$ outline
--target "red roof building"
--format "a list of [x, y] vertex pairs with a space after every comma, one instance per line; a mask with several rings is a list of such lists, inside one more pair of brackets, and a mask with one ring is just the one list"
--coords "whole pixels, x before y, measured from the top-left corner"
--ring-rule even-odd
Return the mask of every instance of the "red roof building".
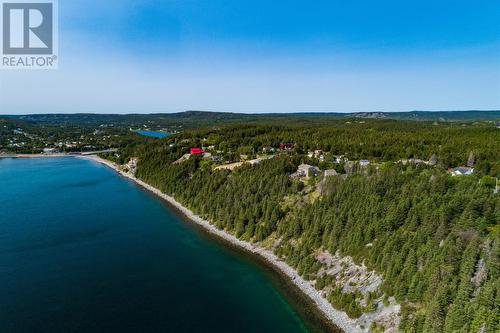
[[280, 145], [280, 149], [282, 150], [289, 149], [293, 148], [295, 145], [295, 143], [289, 142], [282, 142]]
[[193, 155], [199, 155], [204, 154], [204, 150], [203, 150], [199, 148], [191, 148], [190, 150], [190, 154]]

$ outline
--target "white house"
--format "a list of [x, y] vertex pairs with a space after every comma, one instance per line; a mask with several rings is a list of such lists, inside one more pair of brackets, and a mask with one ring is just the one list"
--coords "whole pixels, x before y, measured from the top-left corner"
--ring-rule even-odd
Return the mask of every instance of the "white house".
[[344, 155], [339, 155], [341, 156], [334, 155], [332, 160], [334, 164], [335, 163], [338, 164], [345, 162], [349, 161], [348, 160]]
[[366, 160], [361, 160], [360, 159], [359, 164], [361, 167], [365, 167], [369, 165], [370, 163], [370, 161]]
[[307, 155], [310, 158], [319, 158], [319, 159], [323, 158], [324, 160], [323, 151], [321, 150], [316, 150], [312, 151], [309, 151]]
[[467, 167], [457, 167], [455, 168], [450, 170], [451, 175], [454, 176], [470, 175], [473, 174], [474, 170], [473, 168]]
[[320, 158], [320, 157], [323, 153], [323, 151], [321, 150], [315, 150], [314, 153], [314, 157], [316, 158]]
[[44, 154], [54, 154], [58, 152], [59, 151], [55, 148], [44, 148], [43, 151]]

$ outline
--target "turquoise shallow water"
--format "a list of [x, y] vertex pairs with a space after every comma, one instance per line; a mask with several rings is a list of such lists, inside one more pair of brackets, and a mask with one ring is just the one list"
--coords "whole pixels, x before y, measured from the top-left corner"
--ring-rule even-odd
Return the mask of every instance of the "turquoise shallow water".
[[157, 198], [117, 175], [110, 169], [91, 161], [70, 158], [48, 159], [0, 159], [0, 332], [308, 332], [311, 326], [304, 321], [278, 290], [269, 273], [254, 261], [214, 241], [194, 226], [186, 222]]

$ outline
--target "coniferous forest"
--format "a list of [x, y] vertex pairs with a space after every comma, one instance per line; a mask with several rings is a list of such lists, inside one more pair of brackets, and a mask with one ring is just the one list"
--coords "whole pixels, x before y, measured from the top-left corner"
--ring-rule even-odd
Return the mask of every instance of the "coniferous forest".
[[[139, 160], [136, 176], [171, 195], [199, 215], [240, 238], [271, 248], [308, 280], [314, 281], [319, 290], [328, 290], [328, 301], [354, 318], [374, 309], [373, 299], [393, 297], [401, 306], [400, 330], [406, 332], [500, 332], [500, 226], [500, 200], [496, 180], [500, 173], [500, 130], [494, 126], [483, 124], [458, 124], [393, 121], [351, 121], [324, 126], [306, 125], [234, 124], [187, 131], [166, 139], [132, 143], [123, 148], [119, 157], [109, 157], [123, 164], [133, 157]], [[356, 292], [347, 293], [335, 286], [335, 277], [323, 275], [316, 255], [321, 251], [352, 257], [356, 263], [363, 264], [383, 277], [383, 283], [377, 291], [363, 296]], [[301, 163], [317, 166], [320, 170], [335, 169], [338, 175], [326, 178], [321, 174], [304, 178], [290, 177]], [[274, 157], [231, 169], [215, 169], [222, 164], [256, 158], [265, 153]], [[200, 147], [211, 152], [211, 158], [193, 156], [181, 162], [177, 161], [193, 147]], [[475, 168], [472, 175], [452, 177], [449, 168], [467, 165]], [[361, 168], [356, 162], [362, 159], [370, 161], [370, 165]], [[341, 162], [334, 162], [334, 156], [345, 156]], [[279, 144], [284, 142], [291, 143], [285, 150]]]
[[0, 333], [108, 332], [299, 333], [500, 333], [500, 0], [327, 1], [157, 0], [0, 0], [1, 33], [0, 94]]

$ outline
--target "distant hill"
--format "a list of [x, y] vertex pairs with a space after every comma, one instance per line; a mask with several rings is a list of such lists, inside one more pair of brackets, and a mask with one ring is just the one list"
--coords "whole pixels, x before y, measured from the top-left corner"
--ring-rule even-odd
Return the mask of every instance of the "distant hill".
[[491, 111], [423, 111], [401, 112], [373, 112], [355, 113], [350, 115], [359, 118], [393, 119], [406, 120], [436, 121], [467, 121], [490, 120], [500, 120], [500, 110], [493, 110]]
[[174, 127], [191, 128], [238, 122], [257, 122], [283, 124], [319, 124], [324, 121], [336, 121], [347, 118], [380, 119], [387, 119], [421, 121], [436, 121], [449, 122], [462, 121], [466, 122], [492, 120], [500, 120], [500, 110], [492, 111], [423, 111], [401, 112], [372, 112], [350, 113], [285, 113], [263, 114], [250, 114], [198, 111], [189, 111], [177, 113], [153, 114], [129, 114], [125, 115], [115, 114], [92, 114], [88, 113], [68, 114], [44, 114], [22, 115], [8, 115], [0, 117], [30, 123], [53, 125], [62, 125], [97, 126], [109, 124], [121, 127]]
[[20, 115], [12, 115], [0, 116], [2, 118], [36, 124], [57, 125], [73, 125], [97, 127], [101, 125], [121, 127], [141, 128], [145, 126], [150, 128], [167, 127], [174, 127], [192, 128], [224, 123], [258, 121], [262, 116], [231, 113], [195, 111], [186, 111], [188, 112], [157, 114], [128, 114], [124, 115], [118, 114], [92, 114], [88, 113], [66, 114], [42, 114]]

